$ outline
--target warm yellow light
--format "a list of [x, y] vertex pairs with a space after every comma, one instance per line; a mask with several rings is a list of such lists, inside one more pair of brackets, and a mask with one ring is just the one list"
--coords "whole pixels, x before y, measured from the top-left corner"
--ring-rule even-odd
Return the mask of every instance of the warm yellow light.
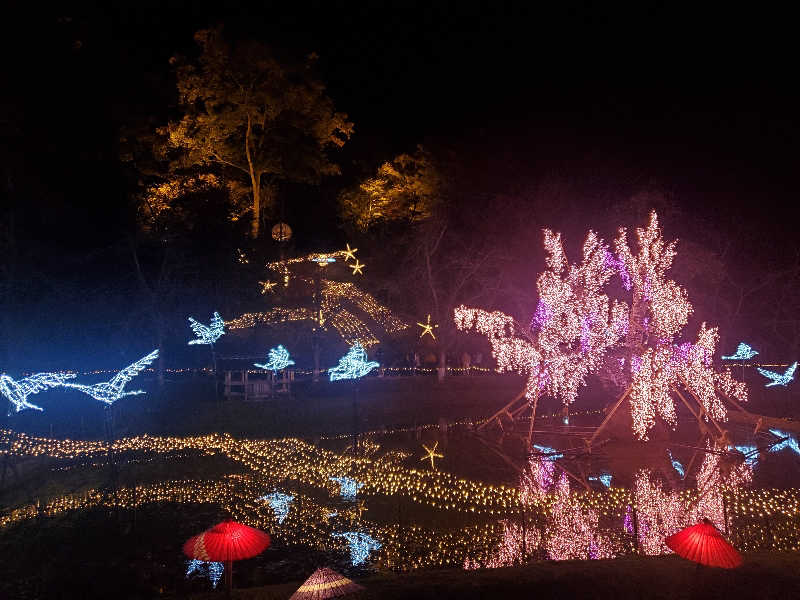
[[358, 274], [364, 275], [363, 274], [362, 268], [366, 265], [359, 263], [358, 259], [356, 259], [355, 263], [349, 267], [353, 269], [353, 275]]
[[435, 469], [434, 458], [443, 458], [443, 455], [436, 452], [438, 446], [438, 442], [437, 440], [432, 448], [429, 448], [423, 444], [423, 448], [427, 451], [427, 454], [420, 459], [421, 461], [430, 460], [431, 462], [431, 468]]
[[350, 243], [346, 244], [346, 248], [344, 251], [344, 259], [346, 263], [351, 258], [355, 260], [355, 252], [359, 251], [358, 250], [357, 248], [350, 248], [349, 244]]
[[428, 313], [426, 323], [422, 323], [418, 322], [418, 325], [424, 329], [420, 335], [421, 339], [425, 334], [429, 334], [434, 340], [436, 339], [432, 329], [438, 328], [439, 324], [431, 325], [430, 321], [431, 317]]

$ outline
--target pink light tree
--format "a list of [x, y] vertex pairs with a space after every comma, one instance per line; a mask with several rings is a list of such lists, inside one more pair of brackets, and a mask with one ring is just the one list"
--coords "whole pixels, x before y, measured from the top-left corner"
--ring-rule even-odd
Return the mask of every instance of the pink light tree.
[[[537, 278], [538, 302], [529, 328], [523, 327], [507, 314], [460, 306], [453, 313], [458, 330], [472, 330], [487, 336], [499, 371], [515, 371], [527, 377], [526, 390], [482, 425], [499, 422], [503, 415], [513, 419], [530, 405], [532, 414], [527, 443], [530, 448], [537, 401], [543, 394], [557, 399], [567, 406], [574, 402], [588, 375], [595, 373], [615, 383], [623, 392], [601, 426], [588, 442], [589, 446], [626, 398], [630, 401], [633, 435], [645, 441], [658, 416], [673, 429], [676, 423], [676, 396], [694, 414], [704, 434], [709, 433], [720, 442], [727, 436], [719, 423], [728, 420], [723, 398], [738, 406], [747, 400], [747, 387], [733, 378], [728, 370], [714, 370], [713, 357], [719, 337], [717, 329], [702, 325], [695, 342], [678, 342], [693, 310], [686, 290], [667, 276], [676, 253], [676, 241], [666, 243], [654, 211], [646, 228], [636, 229], [637, 251], [630, 247], [625, 229], [621, 229], [614, 243], [615, 253], [591, 230], [584, 241], [581, 262], [569, 265], [559, 234], [544, 230], [547, 269]], [[606, 292], [613, 275], [618, 274], [626, 297], [612, 300]], [[528, 405], [515, 406], [524, 397]]]

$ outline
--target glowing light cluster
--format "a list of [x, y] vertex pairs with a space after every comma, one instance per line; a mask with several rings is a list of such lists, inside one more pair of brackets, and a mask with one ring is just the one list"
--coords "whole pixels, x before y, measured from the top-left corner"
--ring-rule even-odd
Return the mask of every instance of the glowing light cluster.
[[272, 370], [274, 373], [296, 363], [290, 359], [288, 350], [281, 345], [278, 346], [269, 350], [268, 355], [268, 360], [265, 364], [253, 363], [256, 367], [267, 370]]
[[232, 330], [241, 329], [253, 327], [259, 324], [272, 325], [291, 321], [314, 320], [315, 316], [313, 310], [306, 308], [294, 308], [290, 309], [281, 307], [277, 307], [265, 312], [247, 313], [225, 323]]
[[381, 548], [382, 544], [367, 533], [351, 531], [352, 532], [332, 533], [333, 537], [346, 539], [349, 545], [351, 564], [354, 566], [365, 564], [372, 552]]
[[109, 405], [126, 396], [144, 394], [143, 390], [124, 391], [125, 386], [144, 369], [159, 357], [159, 350], [157, 349], [120, 371], [110, 381], [91, 384], [63, 383], [64, 387], [76, 389], [88, 395], [97, 400]]
[[215, 589], [223, 574], [225, 565], [221, 562], [209, 561], [203, 561], [196, 559], [192, 559], [187, 562], [187, 567], [185, 575], [187, 579], [191, 576], [207, 577], [211, 583], [213, 588]]
[[724, 356], [726, 355], [721, 356], [721, 360], [748, 360], [753, 357], [759, 354], [758, 352], [751, 348], [747, 343], [741, 342], [738, 346], [736, 352], [732, 355]]
[[0, 375], [0, 393], [8, 399], [15, 412], [26, 409], [43, 410], [42, 408], [27, 401], [29, 396], [45, 390], [64, 385], [67, 380], [77, 377], [72, 373], [39, 373], [22, 379], [16, 380], [4, 374]]
[[685, 478], [685, 471], [684, 467], [681, 462], [680, 462], [672, 456], [671, 451], [668, 450], [667, 452], [671, 463], [676, 472], [678, 473], [681, 478]]
[[781, 374], [761, 368], [757, 368], [758, 372], [765, 377], [772, 381], [764, 386], [769, 387], [780, 385], [781, 386], [787, 386], [794, 378], [794, 373], [798, 365], [798, 362], [794, 362], [783, 374]]
[[279, 524], [282, 524], [289, 513], [290, 505], [294, 499], [294, 496], [276, 491], [270, 494], [261, 497], [256, 500], [267, 502], [272, 509]]
[[374, 361], [367, 361], [366, 351], [357, 341], [349, 350], [347, 354], [340, 359], [338, 365], [328, 370], [330, 381], [346, 379], [357, 379], [362, 377], [380, 365]]
[[189, 345], [201, 344], [204, 345], [213, 345], [221, 336], [225, 334], [224, 323], [218, 312], [214, 312], [209, 325], [207, 326], [197, 321], [191, 317], [188, 318], [192, 330], [198, 338], [188, 341]]
[[355, 480], [349, 477], [341, 476], [339, 477], [330, 477], [329, 480], [337, 482], [340, 486], [340, 494], [342, 498], [349, 500], [354, 500], [357, 495], [359, 490], [364, 486], [364, 483]]

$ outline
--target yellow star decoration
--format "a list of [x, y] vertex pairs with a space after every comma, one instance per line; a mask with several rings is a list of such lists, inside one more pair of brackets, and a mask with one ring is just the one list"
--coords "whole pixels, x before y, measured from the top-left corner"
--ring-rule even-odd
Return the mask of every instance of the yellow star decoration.
[[423, 448], [427, 451], [427, 454], [420, 459], [423, 461], [430, 459], [432, 469], [435, 469], [434, 458], [443, 458], [443, 454], [435, 453], [438, 446], [438, 441], [436, 441], [433, 448], [429, 448], [423, 444]]
[[358, 512], [358, 516], [359, 520], [361, 520], [363, 512], [367, 511], [368, 510], [363, 500], [360, 500], [356, 508]]
[[356, 262], [352, 265], [349, 267], [353, 269], [353, 275], [358, 274], [356, 273], [363, 275], [363, 273], [362, 268], [366, 265], [358, 263], [360, 262], [356, 258]]
[[274, 292], [273, 288], [277, 287], [277, 283], [269, 281], [260, 281], [261, 286], [261, 295], [265, 294], [268, 292]]
[[425, 334], [429, 334], [434, 340], [436, 339], [432, 329], [438, 328], [439, 324], [431, 325], [430, 322], [430, 313], [427, 316], [427, 323], [423, 323], [417, 322], [418, 325], [423, 328], [420, 338], [422, 338]]
[[355, 252], [359, 251], [358, 250], [357, 248], [350, 248], [349, 244], [350, 243], [346, 244], [346, 248], [344, 251], [345, 254], [344, 259], [346, 263], [351, 258], [355, 260]]

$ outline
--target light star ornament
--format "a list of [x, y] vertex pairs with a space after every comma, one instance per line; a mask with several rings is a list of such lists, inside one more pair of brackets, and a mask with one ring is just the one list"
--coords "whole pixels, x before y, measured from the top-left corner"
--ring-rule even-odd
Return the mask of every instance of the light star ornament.
[[350, 265], [349, 265], [352, 270], [353, 268], [353, 275], [358, 274], [363, 275], [363, 271], [362, 270], [365, 265], [366, 264], [359, 263], [358, 259], [356, 259], [354, 264]]
[[437, 324], [431, 325], [431, 316], [432, 315], [428, 314], [426, 323], [417, 322], [418, 326], [422, 327], [422, 331], [420, 335], [420, 340], [424, 335], [428, 334], [435, 340], [436, 338], [433, 332], [433, 328], [437, 328], [440, 326]]
[[722, 360], [748, 360], [755, 356], [759, 353], [753, 349], [747, 344], [743, 342], [740, 342], [734, 355], [722, 356], [721, 357]]
[[159, 350], [157, 349], [142, 358], [118, 372], [111, 380], [90, 385], [73, 383], [67, 383], [63, 384], [64, 387], [76, 389], [90, 396], [95, 399], [110, 405], [125, 396], [144, 394], [144, 390], [124, 391], [124, 387], [129, 382], [144, 369], [152, 363], [159, 356]]
[[274, 293], [274, 289], [277, 285], [277, 283], [268, 280], [266, 281], [260, 281], [261, 289], [262, 296], [268, 292]]
[[365, 375], [375, 368], [379, 366], [379, 363], [374, 361], [367, 361], [366, 351], [357, 341], [349, 350], [347, 354], [339, 360], [339, 364], [335, 367], [329, 370], [329, 377], [330, 381], [334, 381], [342, 379], [357, 379]]
[[435, 469], [435, 464], [434, 462], [435, 458], [444, 458], [443, 455], [436, 452], [438, 445], [438, 441], [436, 441], [431, 449], [424, 445], [423, 446], [427, 453], [419, 460], [423, 461], [430, 460], [432, 469]]
[[351, 248], [348, 243], [347, 245], [346, 243], [346, 248], [344, 251], [344, 259], [346, 263], [349, 259], [356, 259], [355, 254], [358, 250], [357, 248]]
[[797, 367], [798, 363], [797, 361], [789, 367], [783, 374], [779, 374], [772, 371], [766, 370], [761, 368], [757, 368], [758, 372], [767, 378], [772, 381], [764, 386], [766, 387], [770, 387], [778, 385], [785, 386], [794, 379], [794, 373]]
[[224, 327], [224, 322], [218, 312], [214, 312], [209, 326], [200, 323], [191, 317], [188, 318], [192, 330], [197, 338], [189, 341], [188, 345], [202, 344], [207, 345], [213, 345], [221, 336], [225, 334]]
[[42, 408], [27, 401], [27, 397], [53, 387], [63, 386], [68, 379], [76, 378], [76, 374], [68, 373], [39, 373], [16, 381], [7, 375], [0, 375], [0, 393], [8, 399], [16, 412], [26, 409], [43, 410]]
[[284, 369], [288, 366], [296, 364], [295, 362], [289, 358], [289, 352], [281, 345], [276, 346], [278, 347], [269, 350], [268, 355], [268, 362], [263, 364], [253, 363], [256, 367], [267, 370], [273, 370], [273, 372]]

